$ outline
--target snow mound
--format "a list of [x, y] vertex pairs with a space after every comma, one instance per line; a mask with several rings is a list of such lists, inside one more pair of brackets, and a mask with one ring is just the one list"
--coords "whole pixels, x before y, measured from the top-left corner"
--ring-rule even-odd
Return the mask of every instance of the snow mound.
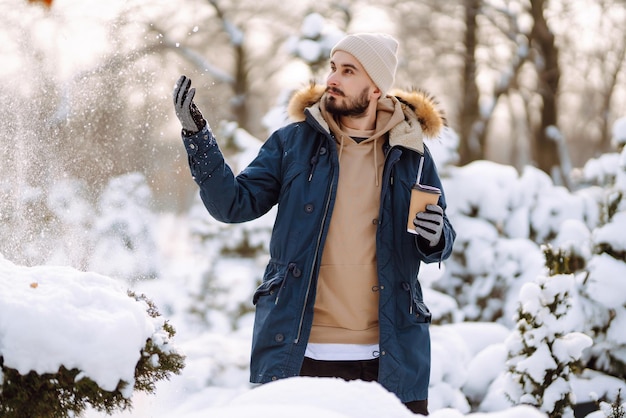
[[[231, 418], [255, 416], [256, 418], [303, 417], [345, 418], [349, 417], [376, 418], [387, 416], [412, 418], [416, 417], [400, 401], [395, 395], [385, 390], [382, 386], [375, 382], [352, 381], [348, 382], [338, 378], [293, 377], [266, 384], [259, 386], [232, 399], [230, 403], [222, 407], [209, 410], [211, 418]], [[251, 411], [255, 412], [251, 415], [245, 415]], [[202, 416], [207, 416], [206, 410]]]
[[154, 335], [156, 328], [155, 319], [148, 315], [145, 304], [130, 297], [121, 282], [95, 273], [81, 272], [72, 268], [47, 266], [35, 267], [18, 266], [0, 256], [0, 355], [4, 360], [4, 366], [15, 370], [24, 375], [34, 370], [37, 374], [56, 373], [62, 365], [68, 369], [76, 368], [82, 371], [82, 376], [90, 378], [103, 389], [109, 391], [115, 390], [120, 380], [126, 381], [131, 395], [134, 384], [135, 368], [147, 339]]

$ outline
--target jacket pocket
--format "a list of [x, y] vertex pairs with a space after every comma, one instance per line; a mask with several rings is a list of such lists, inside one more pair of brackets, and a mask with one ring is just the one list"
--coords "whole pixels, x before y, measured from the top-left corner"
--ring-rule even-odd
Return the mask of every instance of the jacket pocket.
[[432, 319], [432, 314], [425, 303], [423, 302], [418, 302], [420, 301], [416, 302], [416, 308], [415, 315], [417, 322], [422, 323], [431, 323]]
[[264, 274], [263, 281], [261, 284], [256, 290], [253, 296], [253, 304], [256, 305], [259, 299], [259, 298], [276, 294], [281, 287], [284, 279], [284, 274], [280, 273], [283, 269], [280, 264], [273, 261], [270, 261], [267, 266]]
[[402, 291], [397, 300], [397, 309], [399, 317], [398, 326], [401, 328], [409, 327], [418, 324], [429, 324], [432, 320], [432, 315], [426, 304], [424, 302], [417, 299], [413, 288], [409, 282], [401, 282]]
[[283, 281], [283, 277], [281, 275], [277, 275], [265, 281], [257, 288], [253, 296], [253, 304], [256, 305], [260, 297], [269, 296], [276, 294], [281, 287]]
[[259, 298], [266, 296], [275, 296], [275, 303], [277, 304], [282, 290], [285, 286], [289, 274], [296, 278], [301, 277], [301, 271], [295, 263], [289, 263], [286, 265], [279, 264], [274, 262], [270, 262], [266, 269], [263, 282], [256, 290], [253, 296], [253, 304], [257, 304]]

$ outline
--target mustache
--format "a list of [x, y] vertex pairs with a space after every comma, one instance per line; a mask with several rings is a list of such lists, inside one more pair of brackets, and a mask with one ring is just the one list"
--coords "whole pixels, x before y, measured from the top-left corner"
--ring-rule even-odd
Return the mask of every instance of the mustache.
[[327, 92], [331, 92], [335, 94], [337, 94], [341, 96], [345, 96], [344, 92], [337, 88], [332, 87], [328, 86], [325, 91]]

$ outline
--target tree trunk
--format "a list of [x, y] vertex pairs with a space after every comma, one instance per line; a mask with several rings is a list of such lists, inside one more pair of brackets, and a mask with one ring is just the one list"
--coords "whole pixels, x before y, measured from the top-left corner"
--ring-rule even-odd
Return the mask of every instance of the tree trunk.
[[232, 86], [234, 96], [231, 102], [231, 106], [233, 117], [240, 127], [248, 131], [252, 132], [248, 106], [249, 82], [248, 78], [246, 50], [244, 46], [244, 40], [243, 33], [229, 21], [224, 11], [219, 5], [217, 0], [209, 0], [222, 24], [224, 31], [229, 35], [229, 39], [235, 55], [235, 59], [234, 78]]
[[477, 67], [475, 55], [477, 44], [477, 15], [479, 11], [482, 0], [465, 0], [465, 23], [466, 27], [464, 43], [465, 43], [465, 50], [463, 76], [463, 99], [460, 120], [460, 134], [461, 140], [459, 149], [460, 165], [464, 165], [484, 157], [485, 129], [484, 123], [480, 115], [479, 102], [479, 94], [478, 87], [476, 83]]
[[559, 144], [550, 134], [549, 127], [557, 127], [558, 117], [557, 93], [559, 88], [560, 72], [558, 58], [558, 50], [555, 44], [555, 38], [546, 21], [544, 11], [549, 0], [531, 0], [530, 4], [534, 23], [531, 34], [531, 43], [537, 54], [535, 60], [538, 76], [538, 92], [541, 98], [542, 106], [539, 123], [536, 128], [531, 148], [533, 153], [533, 157], [539, 168], [552, 176], [560, 172], [562, 182], [566, 180], [561, 168], [561, 162], [559, 156]]
[[249, 113], [247, 97], [249, 93], [249, 84], [247, 67], [246, 52], [243, 44], [234, 45], [234, 47], [236, 57], [235, 68], [235, 78], [233, 88], [234, 96], [231, 105], [235, 120], [237, 121], [240, 127], [249, 131], [249, 132], [253, 132], [252, 123], [249, 119]]

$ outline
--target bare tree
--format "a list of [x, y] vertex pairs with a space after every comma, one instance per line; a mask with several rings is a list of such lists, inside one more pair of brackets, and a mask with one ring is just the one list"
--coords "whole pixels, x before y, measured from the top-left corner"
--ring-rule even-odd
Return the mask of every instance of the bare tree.
[[588, 159], [600, 153], [611, 150], [611, 126], [614, 121], [623, 115], [626, 102], [626, 3], [622, 1], [606, 0], [599, 0], [586, 5], [590, 18], [577, 20], [574, 11], [564, 8], [562, 12], [568, 20], [568, 30], [560, 35], [562, 67], [566, 69], [562, 74], [561, 115], [561, 123], [563, 131], [571, 145], [572, 158], [581, 165]]
[[482, 0], [465, 0], [465, 31], [464, 42], [465, 50], [462, 79], [463, 83], [463, 91], [460, 115], [459, 134], [464, 140], [460, 142], [460, 164], [464, 165], [472, 161], [484, 158], [483, 152], [485, 148], [486, 128], [480, 114], [479, 101], [480, 92], [477, 83], [476, 49], [478, 45], [478, 26], [477, 17], [482, 4]]
[[538, 77], [538, 93], [541, 98], [540, 118], [532, 139], [532, 146], [533, 158], [536, 162], [538, 167], [547, 173], [553, 175], [559, 172], [562, 182], [568, 175], [561, 171], [561, 164], [557, 140], [551, 133], [550, 127], [558, 127], [558, 102], [557, 97], [559, 90], [560, 71], [559, 60], [559, 51], [556, 45], [555, 37], [546, 20], [545, 13], [549, 0], [530, 0], [530, 10], [534, 24], [530, 35], [531, 45], [535, 53], [534, 62]]
[[[261, 118], [277, 98], [276, 88], [280, 88], [281, 79], [277, 78], [280, 71], [291, 58], [285, 51], [286, 40], [296, 32], [305, 15], [310, 9], [306, 3], [298, 3], [286, 9], [280, 0], [258, 2], [250, 1], [232, 2], [216, 0], [206, 0], [205, 7], [200, 6], [201, 13], [197, 13], [195, 23], [202, 30], [181, 34], [171, 23], [158, 27], [168, 45], [184, 59], [193, 64], [197, 75], [193, 82], [205, 89], [211, 89], [211, 95], [197, 94], [197, 100], [202, 107], [210, 110], [214, 120], [225, 119], [236, 121], [239, 126], [258, 136], [264, 136], [266, 132], [261, 124]], [[317, 2], [316, 7], [327, 11], [338, 8], [327, 1]], [[216, 106], [215, 99], [221, 99], [227, 106]]]

